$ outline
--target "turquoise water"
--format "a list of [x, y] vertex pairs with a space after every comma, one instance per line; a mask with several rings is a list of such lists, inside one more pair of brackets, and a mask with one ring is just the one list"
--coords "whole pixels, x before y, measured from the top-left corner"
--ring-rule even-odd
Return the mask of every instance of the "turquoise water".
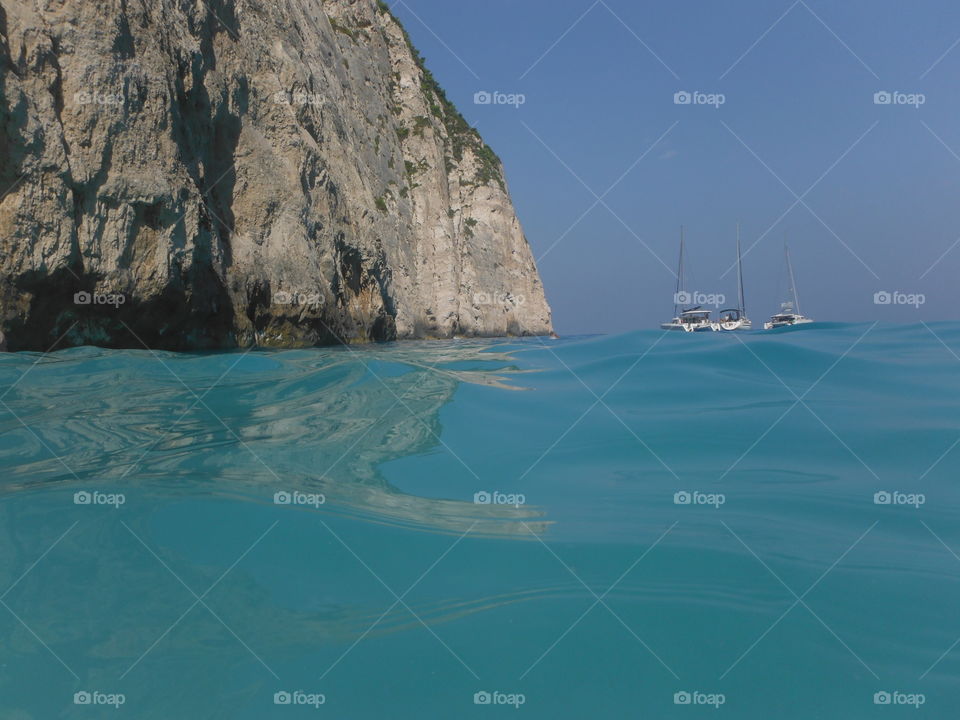
[[[960, 324], [902, 326], [820, 324], [788, 332], [681, 336], [653, 331], [552, 341], [460, 341], [333, 349], [196, 355], [91, 349], [0, 357], [0, 718], [487, 718], [495, 715], [534, 718], [790, 718], [955, 717], [960, 703], [960, 523], [960, 446]], [[875, 492], [900, 493], [877, 505]], [[477, 504], [478, 492], [504, 502]]]

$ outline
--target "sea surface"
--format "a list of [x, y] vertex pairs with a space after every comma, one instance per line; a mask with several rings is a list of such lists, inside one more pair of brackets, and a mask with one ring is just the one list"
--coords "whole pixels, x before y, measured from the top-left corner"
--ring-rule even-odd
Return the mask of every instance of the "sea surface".
[[193, 354], [87, 349], [0, 355], [0, 719], [13, 720], [64, 718], [222, 719], [305, 718], [956, 718], [960, 697], [960, 323], [922, 325], [820, 324], [785, 331], [694, 335], [641, 331], [618, 336], [408, 343], [348, 348]]

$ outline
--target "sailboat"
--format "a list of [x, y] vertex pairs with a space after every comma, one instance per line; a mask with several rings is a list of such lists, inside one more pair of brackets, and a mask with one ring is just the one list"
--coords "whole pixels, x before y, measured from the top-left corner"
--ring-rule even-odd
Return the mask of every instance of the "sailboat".
[[806, 317], [801, 314], [793, 269], [788, 248], [785, 242], [785, 254], [790, 286], [788, 294], [791, 298], [781, 304], [781, 312], [772, 316], [769, 322], [764, 323], [764, 329], [768, 330], [783, 327], [809, 323], [814, 321], [810, 318]]
[[720, 310], [718, 322], [714, 324], [714, 330], [721, 331], [735, 331], [752, 329], [752, 322], [747, 316], [745, 310], [740, 235], [740, 224], [737, 222], [737, 237], [736, 241], [737, 257], [738, 307]]
[[681, 309], [690, 296], [683, 288], [684, 274], [684, 229], [681, 225], [679, 264], [676, 288], [674, 296], [674, 317], [671, 321], [660, 324], [661, 329], [671, 331], [697, 332], [710, 331], [714, 329], [710, 319], [710, 311], [704, 311], [698, 306], [686, 309]]

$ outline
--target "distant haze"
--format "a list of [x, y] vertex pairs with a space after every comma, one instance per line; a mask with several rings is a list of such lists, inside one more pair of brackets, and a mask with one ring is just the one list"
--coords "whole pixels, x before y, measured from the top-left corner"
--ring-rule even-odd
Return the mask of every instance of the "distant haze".
[[960, 43], [960, 4], [943, 0], [909, 3], [880, 0], [637, 3], [631, 0], [492, 0], [452, 3], [447, 0], [402, 0], [391, 4], [450, 97], [503, 159], [513, 198], [538, 261], [559, 333], [614, 332], [653, 327], [671, 315], [680, 225], [686, 225], [690, 292], [723, 293], [735, 305], [736, 273], [721, 277], [734, 261], [735, 223], [741, 220], [747, 309], [755, 324], [777, 310], [786, 286], [782, 244], [789, 239], [804, 313], [819, 320], [877, 320], [911, 322], [957, 318], [956, 279], [960, 266], [960, 218]]

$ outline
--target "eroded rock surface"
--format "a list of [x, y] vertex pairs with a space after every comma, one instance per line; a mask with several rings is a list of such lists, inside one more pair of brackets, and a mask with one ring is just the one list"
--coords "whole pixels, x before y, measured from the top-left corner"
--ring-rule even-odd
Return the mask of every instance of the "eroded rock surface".
[[0, 0], [0, 194], [0, 327], [10, 351], [84, 344], [187, 350], [251, 345], [291, 346], [421, 337], [550, 333], [550, 312], [530, 250], [510, 201], [500, 161], [445, 97], [385, 4], [367, 0]]

